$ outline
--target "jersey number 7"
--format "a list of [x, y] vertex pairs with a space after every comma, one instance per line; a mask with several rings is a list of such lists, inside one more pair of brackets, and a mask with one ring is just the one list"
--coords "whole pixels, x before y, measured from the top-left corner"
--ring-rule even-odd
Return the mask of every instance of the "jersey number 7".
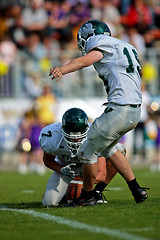
[[42, 138], [44, 136], [49, 137], [53, 136], [52, 135], [51, 131], [48, 131], [47, 135], [46, 133], [42, 133]]

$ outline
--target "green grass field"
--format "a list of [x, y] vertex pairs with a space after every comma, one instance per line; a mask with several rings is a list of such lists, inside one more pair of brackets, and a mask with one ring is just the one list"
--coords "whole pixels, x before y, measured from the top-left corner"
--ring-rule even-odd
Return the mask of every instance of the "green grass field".
[[40, 176], [32, 174], [25, 175], [21, 175], [17, 173], [9, 172], [1, 172], [0, 177], [0, 239], [3, 240], [26, 240], [30, 239], [39, 240], [43, 239], [48, 240], [54, 239], [59, 240], [70, 240], [74, 239], [78, 240], [83, 239], [83, 240], [94, 239], [98, 240], [105, 239], [133, 239], [137, 240], [150, 239], [160, 239], [160, 173], [152, 173], [147, 169], [134, 169], [135, 175], [141, 186], [150, 187], [148, 191], [148, 199], [144, 202], [140, 204], [135, 203], [126, 183], [120, 175], [117, 175], [112, 181], [108, 187], [108, 191], [105, 191], [105, 195], [109, 203], [92, 207], [74, 208], [60, 208], [56, 207], [48, 208], [44, 208], [41, 204], [42, 197], [50, 172], [47, 172], [45, 176]]

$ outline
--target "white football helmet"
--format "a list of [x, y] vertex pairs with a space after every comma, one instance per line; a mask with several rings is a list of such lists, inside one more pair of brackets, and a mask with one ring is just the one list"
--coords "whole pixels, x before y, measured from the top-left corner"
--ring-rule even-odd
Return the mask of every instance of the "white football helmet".
[[82, 55], [85, 55], [85, 45], [88, 38], [95, 35], [104, 34], [111, 36], [111, 33], [109, 27], [102, 21], [95, 19], [94, 20], [90, 20], [84, 23], [80, 28], [77, 35], [78, 47], [79, 49], [82, 53]]

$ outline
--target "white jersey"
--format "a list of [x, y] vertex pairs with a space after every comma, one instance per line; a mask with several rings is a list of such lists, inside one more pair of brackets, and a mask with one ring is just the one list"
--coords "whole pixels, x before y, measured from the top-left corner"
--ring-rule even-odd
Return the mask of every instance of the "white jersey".
[[106, 90], [108, 98], [108, 102], [117, 104], [121, 105], [134, 104], [141, 104], [142, 100], [141, 91], [141, 83], [140, 72], [141, 68], [139, 62], [136, 49], [128, 43], [122, 41], [113, 37], [102, 34], [100, 35], [92, 36], [87, 40], [86, 45], [86, 53], [87, 53], [94, 49], [100, 50], [104, 56], [101, 60], [93, 64], [93, 65], [98, 73], [99, 77], [103, 80]]
[[[82, 171], [82, 162], [81, 164], [78, 158], [79, 157], [72, 157], [72, 153], [69, 148], [66, 144], [63, 137], [62, 132], [62, 124], [60, 123], [56, 123], [45, 126], [42, 130], [39, 137], [39, 141], [41, 146], [44, 151], [45, 152], [54, 156], [55, 157], [54, 161], [58, 162], [61, 166], [66, 165], [70, 163], [76, 163], [76, 166], [72, 169], [76, 172], [74, 173], [81, 175]], [[52, 174], [49, 179], [46, 188], [45, 192], [43, 196], [42, 203], [45, 206], [56, 206], [61, 200], [65, 194], [67, 190], [69, 184], [72, 179], [72, 178], [59, 173], [53, 170]]]
[[60, 123], [55, 123], [53, 124], [47, 125], [47, 126], [43, 128], [40, 134], [39, 138], [39, 142], [44, 152], [56, 156], [55, 161], [62, 165], [65, 165], [69, 163], [80, 163], [79, 158], [71, 155], [73, 155], [71, 151], [67, 145], [66, 144], [62, 134], [62, 124]]
[[[66, 165], [70, 163], [76, 163], [76, 166], [72, 168], [75, 172], [77, 174], [81, 175], [82, 173], [82, 162], [81, 164], [78, 158], [79, 157], [72, 157], [72, 153], [69, 148], [66, 144], [63, 137], [62, 132], [62, 124], [60, 123], [55, 123], [47, 126], [43, 128], [41, 132], [39, 137], [39, 141], [41, 146], [44, 151], [45, 152], [54, 156], [55, 156], [55, 159], [53, 159], [61, 165]], [[72, 178], [64, 175], [53, 170], [52, 174], [49, 179], [46, 188], [45, 192], [43, 196], [42, 203], [45, 206], [57, 206], [65, 194], [67, 190], [69, 184], [72, 179]], [[121, 144], [117, 144], [117, 149], [118, 149], [124, 154], [125, 154], [125, 147]]]

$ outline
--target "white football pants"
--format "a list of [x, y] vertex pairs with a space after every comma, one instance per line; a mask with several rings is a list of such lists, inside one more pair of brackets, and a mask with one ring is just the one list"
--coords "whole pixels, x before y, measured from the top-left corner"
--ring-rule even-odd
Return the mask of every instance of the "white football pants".
[[72, 179], [64, 175], [60, 174], [55, 171], [53, 171], [51, 176], [50, 177], [48, 181], [44, 195], [42, 200], [42, 204], [45, 206], [54, 206], [58, 205], [58, 204], [61, 200], [65, 194], [67, 190], [69, 184]]
[[133, 129], [137, 124], [139, 120], [141, 112], [141, 108], [139, 106], [135, 107], [131, 107], [130, 105], [125, 105], [125, 106], [109, 103], [108, 105], [107, 103], [107, 108], [103, 114], [99, 117], [95, 119], [88, 132], [87, 137], [87, 138], [81, 146], [78, 155], [79, 153], [79, 159], [80, 157], [82, 163], [89, 164], [95, 163], [97, 160], [97, 153], [101, 153], [101, 155], [107, 158], [108, 157], [112, 156], [113, 153], [117, 150], [115, 146], [120, 140], [124, 134]]

